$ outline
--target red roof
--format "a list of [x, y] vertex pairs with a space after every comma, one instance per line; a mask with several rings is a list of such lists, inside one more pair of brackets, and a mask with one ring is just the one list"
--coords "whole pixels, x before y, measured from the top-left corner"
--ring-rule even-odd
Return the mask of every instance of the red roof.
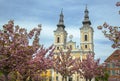
[[116, 50], [104, 61], [107, 62], [113, 61], [118, 60], [116, 61], [120, 60], [120, 50]]

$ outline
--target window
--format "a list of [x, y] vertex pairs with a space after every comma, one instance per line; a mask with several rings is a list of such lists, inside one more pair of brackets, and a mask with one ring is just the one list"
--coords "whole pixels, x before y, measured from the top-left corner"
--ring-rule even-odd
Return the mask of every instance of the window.
[[115, 75], [118, 75], [120, 73], [119, 70], [115, 70]]
[[59, 47], [57, 47], [57, 50], [59, 50]]
[[115, 64], [113, 62], [112, 64], [112, 68], [115, 68]]
[[115, 54], [114, 57], [119, 57], [119, 54]]
[[85, 40], [85, 41], [89, 40], [87, 39], [87, 35], [86, 34], [84, 38]]
[[60, 43], [60, 37], [57, 37], [57, 43]]
[[58, 81], [58, 76], [56, 76], [56, 81]]
[[115, 70], [112, 70], [112, 75], [115, 75]]
[[50, 76], [49, 81], [52, 81], [52, 77], [51, 78]]
[[107, 67], [110, 68], [110, 64], [108, 62]]
[[70, 49], [72, 49], [72, 45], [70, 45]]
[[108, 74], [112, 73], [110, 71], [110, 70], [108, 70]]
[[87, 48], [87, 45], [85, 45], [85, 48]]

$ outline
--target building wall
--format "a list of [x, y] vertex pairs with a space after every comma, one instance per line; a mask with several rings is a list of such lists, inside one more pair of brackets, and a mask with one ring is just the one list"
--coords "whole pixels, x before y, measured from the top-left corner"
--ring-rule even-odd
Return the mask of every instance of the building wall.
[[117, 79], [115, 80], [119, 79], [119, 81], [120, 81], [120, 50], [118, 49], [119, 50], [115, 50], [105, 61], [107, 64], [107, 70], [110, 76], [108, 77], [111, 79]]
[[115, 66], [115, 64], [113, 63], [108, 63], [107, 66], [107, 70], [110, 76], [109, 78], [119, 78], [120, 81], [120, 66]]

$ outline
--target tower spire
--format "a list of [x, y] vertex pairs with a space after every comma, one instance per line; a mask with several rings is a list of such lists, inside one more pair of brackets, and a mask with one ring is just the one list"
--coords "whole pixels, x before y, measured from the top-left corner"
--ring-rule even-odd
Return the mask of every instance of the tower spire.
[[63, 8], [62, 9], [60, 14], [59, 23], [57, 25], [58, 27], [62, 27], [64, 29], [65, 28], [64, 21]]
[[82, 23], [83, 23], [83, 25], [87, 24], [91, 25], [91, 23], [89, 19], [89, 14], [88, 16], [89, 12], [87, 8], [87, 3], [86, 6], [84, 13], [85, 15], [84, 14], [84, 19]]

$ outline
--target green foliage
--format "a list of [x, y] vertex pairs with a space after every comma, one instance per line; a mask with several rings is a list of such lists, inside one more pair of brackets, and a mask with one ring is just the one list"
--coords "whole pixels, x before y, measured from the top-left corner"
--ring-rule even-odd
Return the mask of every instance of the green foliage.
[[109, 75], [107, 71], [106, 71], [103, 76], [99, 76], [95, 77], [95, 81], [108, 81]]
[[4, 75], [3, 74], [0, 70], [0, 76]]

